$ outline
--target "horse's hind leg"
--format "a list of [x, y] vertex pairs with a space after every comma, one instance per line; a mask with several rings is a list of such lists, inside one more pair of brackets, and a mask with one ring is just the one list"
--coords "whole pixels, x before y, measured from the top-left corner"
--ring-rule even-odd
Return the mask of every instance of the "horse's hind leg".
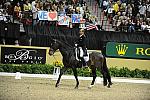
[[59, 84], [61, 77], [63, 74], [67, 69], [66, 67], [63, 67], [60, 72], [60, 74], [55, 86], [56, 87], [60, 86], [59, 85]]
[[96, 77], [97, 77], [96, 72], [96, 67], [92, 65], [91, 67], [93, 79], [90, 86], [87, 88], [91, 89], [94, 85]]
[[111, 77], [109, 71], [107, 67], [105, 67], [106, 69], [105, 68], [106, 72], [107, 76], [106, 74], [108, 82], [108, 86], [106, 87], [110, 88], [110, 85], [114, 84], [111, 82]]
[[107, 81], [108, 79], [108, 86], [106, 87], [110, 88], [110, 85], [114, 84], [111, 82], [111, 78], [108, 68], [106, 64], [106, 59], [104, 59], [104, 62], [103, 69], [106, 75]]
[[105, 71], [102, 67], [103, 66], [99, 66], [98, 69], [101, 73], [103, 76], [103, 85], [106, 86], [107, 84], [107, 75]]
[[77, 69], [76, 68], [72, 68], [76, 81], [76, 84], [75, 89], [78, 89], [79, 81], [78, 80]]

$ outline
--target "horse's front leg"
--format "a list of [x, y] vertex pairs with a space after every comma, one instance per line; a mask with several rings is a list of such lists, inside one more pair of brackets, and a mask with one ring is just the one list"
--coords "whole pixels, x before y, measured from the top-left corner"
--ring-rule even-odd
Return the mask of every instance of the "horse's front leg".
[[94, 85], [96, 77], [97, 77], [96, 72], [96, 67], [92, 65], [91, 67], [93, 79], [90, 86], [87, 88], [91, 89]]
[[78, 89], [79, 83], [78, 79], [77, 70], [76, 68], [72, 68], [76, 81], [76, 84], [75, 89]]
[[66, 67], [63, 67], [60, 72], [60, 74], [55, 86], [56, 87], [60, 86], [59, 85], [59, 84], [61, 77], [67, 69]]

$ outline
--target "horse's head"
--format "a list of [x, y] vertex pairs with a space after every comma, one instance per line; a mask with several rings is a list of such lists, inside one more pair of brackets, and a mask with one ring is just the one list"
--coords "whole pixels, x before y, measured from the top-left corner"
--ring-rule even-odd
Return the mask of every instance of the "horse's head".
[[59, 50], [60, 44], [58, 41], [59, 40], [53, 39], [53, 42], [52, 40], [49, 52], [50, 55], [53, 55], [58, 48]]

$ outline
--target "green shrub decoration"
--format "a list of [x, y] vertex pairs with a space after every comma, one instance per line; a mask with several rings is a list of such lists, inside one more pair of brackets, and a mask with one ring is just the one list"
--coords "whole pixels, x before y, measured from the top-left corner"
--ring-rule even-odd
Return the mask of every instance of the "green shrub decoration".
[[[54, 66], [59, 67], [61, 67], [62, 68], [63, 66], [62, 62], [54, 62], [53, 65], [43, 64], [19, 64], [21, 65], [17, 64], [18, 65], [14, 64], [0, 64], [0, 72], [9, 72], [13, 73], [17, 72], [33, 74], [53, 74]], [[113, 68], [109, 68], [110, 75], [113, 77], [124, 77], [141, 78], [145, 78], [150, 79], [150, 71], [146, 70], [142, 70], [138, 69], [131, 70], [126, 67], [119, 68], [115, 67], [111, 67]], [[91, 72], [92, 71], [87, 68], [79, 68], [77, 69], [78, 73], [78, 77], [79, 76], [91, 77], [92, 76]], [[72, 69], [68, 69], [65, 73], [67, 75], [73, 75]], [[103, 77], [102, 76], [102, 75], [97, 69], [97, 76]]]

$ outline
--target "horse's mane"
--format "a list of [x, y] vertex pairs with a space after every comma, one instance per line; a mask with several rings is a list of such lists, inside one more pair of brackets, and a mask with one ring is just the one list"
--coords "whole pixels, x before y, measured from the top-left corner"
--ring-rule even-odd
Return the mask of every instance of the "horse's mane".
[[71, 49], [75, 47], [73, 46], [66, 41], [62, 41], [57, 39], [55, 40], [64, 47], [68, 49]]

